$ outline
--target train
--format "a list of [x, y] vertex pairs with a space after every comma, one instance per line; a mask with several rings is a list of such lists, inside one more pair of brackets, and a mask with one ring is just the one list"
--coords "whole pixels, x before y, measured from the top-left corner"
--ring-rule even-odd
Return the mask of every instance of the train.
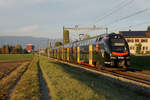
[[102, 34], [91, 38], [73, 42], [63, 45], [56, 47], [51, 48], [50, 51], [50, 57], [61, 60], [66, 61], [73, 63], [83, 64], [88, 66], [95, 67], [98, 69], [102, 69], [106, 67], [112, 67], [123, 68], [125, 69], [129, 67], [130, 65], [130, 52], [128, 44], [124, 37], [122, 35], [114, 33], [109, 33], [111, 34]]

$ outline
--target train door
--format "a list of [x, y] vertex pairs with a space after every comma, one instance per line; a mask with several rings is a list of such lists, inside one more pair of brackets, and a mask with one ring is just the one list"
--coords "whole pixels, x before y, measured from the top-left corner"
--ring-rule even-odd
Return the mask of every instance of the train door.
[[77, 50], [77, 63], [80, 63], [80, 47], [78, 45]]
[[70, 53], [69, 52], [70, 48], [66, 48], [67, 50], [67, 61], [69, 61], [69, 55]]
[[89, 65], [92, 66], [93, 66], [93, 45], [91, 43], [89, 46]]
[[61, 48], [61, 58], [63, 61], [64, 57], [64, 50], [65, 49]]

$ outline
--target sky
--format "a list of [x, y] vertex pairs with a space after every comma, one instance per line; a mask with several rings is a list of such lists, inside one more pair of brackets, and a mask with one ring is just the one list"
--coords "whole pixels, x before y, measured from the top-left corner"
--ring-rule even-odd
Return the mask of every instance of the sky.
[[[134, 30], [145, 30], [148, 28], [146, 27], [150, 25], [150, 8], [150, 0], [0, 0], [0, 36], [31, 36], [36, 37], [57, 38], [62, 38], [62, 34], [63, 26], [68, 27], [73, 27], [78, 24], [78, 27], [93, 27], [93, 25], [96, 25], [96, 27], [104, 27], [102, 28], [108, 27], [109, 32], [117, 32], [131, 29]], [[142, 13], [136, 14], [138, 15], [134, 15], [134, 13], [144, 10], [144, 9], [148, 9], [148, 10]], [[123, 20], [120, 20], [133, 14], [134, 16], [129, 17]], [[100, 30], [99, 33], [103, 33]]]

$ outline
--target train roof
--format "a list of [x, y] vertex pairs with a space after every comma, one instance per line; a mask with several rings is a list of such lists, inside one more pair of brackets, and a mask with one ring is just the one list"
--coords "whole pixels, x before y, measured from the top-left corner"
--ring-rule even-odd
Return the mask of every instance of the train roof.
[[[100, 37], [103, 38], [108, 36], [108, 37], [113, 35], [117, 35], [115, 34], [117, 33], [111, 33], [109, 34], [103, 34], [92, 37], [90, 37], [90, 38], [78, 41], [75, 41], [61, 46], [56, 47], [52, 48], [55, 49], [62, 48], [62, 47], [66, 48], [76, 45], [83, 45], [92, 43], [93, 44], [97, 42], [97, 39], [98, 41]], [[118, 35], [120, 35], [120, 34], [116, 34]]]

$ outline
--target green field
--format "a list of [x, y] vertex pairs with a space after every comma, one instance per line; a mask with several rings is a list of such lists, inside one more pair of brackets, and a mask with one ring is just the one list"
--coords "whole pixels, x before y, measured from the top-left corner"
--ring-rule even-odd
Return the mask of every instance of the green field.
[[134, 92], [122, 87], [107, 80], [99, 78], [98, 75], [93, 74], [89, 72], [87, 72], [78, 68], [75, 68], [65, 64], [57, 63], [59, 62], [50, 61], [45, 57], [41, 57], [40, 60], [40, 66], [42, 70], [44, 76], [50, 90], [50, 94], [52, 99], [55, 100], [149, 100], [149, 98], [145, 97], [140, 94]]
[[33, 58], [33, 54], [0, 54], [0, 61], [9, 60], [29, 60]]
[[131, 56], [131, 67], [136, 68], [146, 69], [150, 70], [150, 56]]

